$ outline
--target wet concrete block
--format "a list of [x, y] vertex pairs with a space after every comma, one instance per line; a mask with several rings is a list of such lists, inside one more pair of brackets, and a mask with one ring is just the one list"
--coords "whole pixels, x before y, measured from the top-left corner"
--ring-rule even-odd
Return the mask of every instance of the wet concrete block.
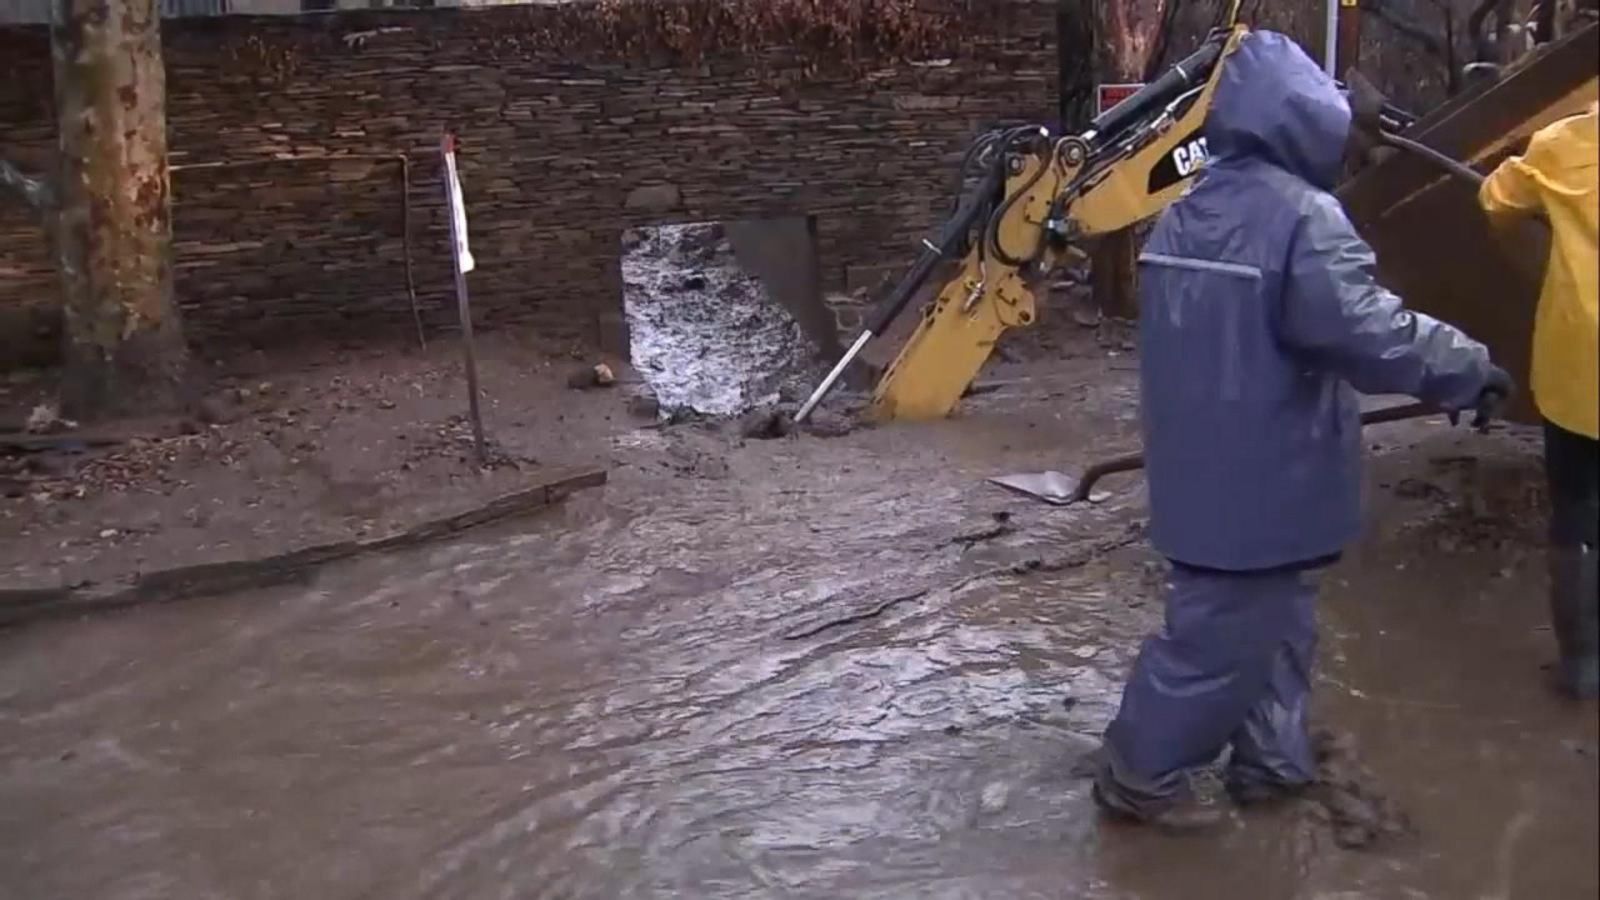
[[803, 216], [729, 222], [726, 231], [739, 264], [759, 278], [769, 294], [789, 311], [823, 358], [837, 358], [842, 352], [836, 323], [823, 301], [820, 268], [813, 222]]

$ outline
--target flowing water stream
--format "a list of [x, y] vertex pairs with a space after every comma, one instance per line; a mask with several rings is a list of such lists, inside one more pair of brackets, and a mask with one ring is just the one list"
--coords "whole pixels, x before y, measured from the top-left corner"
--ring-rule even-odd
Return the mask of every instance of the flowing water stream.
[[1579, 898], [1596, 892], [1594, 717], [1543, 699], [1532, 672], [1540, 653], [1537, 561], [1461, 557], [1429, 567], [1403, 537], [1383, 536], [1329, 581], [1322, 710], [1361, 737], [1368, 758], [1420, 824], [1416, 842], [1365, 854], [1340, 851], [1314, 822], [1287, 811], [1249, 815], [1222, 837], [1180, 841], [1101, 824], [1071, 766], [1108, 721], [1139, 636], [1157, 623], [1160, 568], [1137, 541], [1075, 566], [1008, 574], [1005, 567], [1123, 536], [1141, 513], [1136, 479], [1104, 506], [1055, 511], [983, 486], [1003, 445], [1014, 462], [1036, 460], [1076, 436], [980, 411], [962, 425], [868, 431], [843, 441], [772, 441], [729, 451], [726, 477], [651, 478], [626, 464], [678, 441], [728, 447], [691, 429], [633, 435], [611, 486], [536, 520], [434, 548], [330, 569], [311, 585], [43, 624], [0, 636], [0, 897], [639, 898], [647, 897], [1234, 898]]

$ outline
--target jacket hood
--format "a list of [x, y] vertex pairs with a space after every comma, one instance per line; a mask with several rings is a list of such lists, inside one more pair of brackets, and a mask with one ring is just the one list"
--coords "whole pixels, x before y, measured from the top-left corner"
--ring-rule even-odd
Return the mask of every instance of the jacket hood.
[[1272, 31], [1255, 31], [1246, 36], [1226, 62], [1205, 127], [1208, 149], [1215, 160], [1258, 158], [1280, 167], [1324, 190], [1331, 190], [1338, 181], [1351, 124], [1351, 109], [1334, 82], [1291, 38]]

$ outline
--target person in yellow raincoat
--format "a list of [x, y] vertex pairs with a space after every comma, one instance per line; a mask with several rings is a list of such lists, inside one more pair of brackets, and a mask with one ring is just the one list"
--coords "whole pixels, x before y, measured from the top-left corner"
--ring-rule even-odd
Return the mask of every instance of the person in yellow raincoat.
[[1600, 104], [1591, 104], [1585, 113], [1557, 121], [1534, 134], [1524, 155], [1505, 160], [1487, 179], [1480, 190], [1480, 203], [1495, 223], [1505, 225], [1527, 217], [1542, 217], [1552, 229], [1551, 251], [1536, 318], [1531, 382], [1534, 398], [1545, 423], [1545, 453], [1552, 507], [1550, 562], [1552, 623], [1559, 647], [1558, 686], [1567, 693], [1586, 700], [1600, 695], [1600, 590], [1596, 577], [1597, 522], [1600, 518], [1600, 440], [1600, 315], [1597, 311], [1597, 259], [1600, 255], [1600, 199], [1597, 189], [1600, 158]]

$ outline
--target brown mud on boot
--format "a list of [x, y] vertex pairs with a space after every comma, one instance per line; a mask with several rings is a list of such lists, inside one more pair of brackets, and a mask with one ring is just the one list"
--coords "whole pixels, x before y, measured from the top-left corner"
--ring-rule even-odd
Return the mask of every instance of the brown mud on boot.
[[1097, 782], [1092, 789], [1092, 795], [1097, 805], [1107, 817], [1114, 821], [1145, 826], [1173, 835], [1198, 835], [1217, 831], [1230, 822], [1228, 813], [1214, 804], [1206, 803], [1190, 795], [1156, 809], [1137, 812], [1121, 804], [1110, 801], [1103, 793], [1101, 785]]
[[1263, 784], [1254, 782], [1230, 782], [1227, 786], [1227, 793], [1239, 807], [1254, 809], [1279, 806], [1305, 797], [1312, 785]]

